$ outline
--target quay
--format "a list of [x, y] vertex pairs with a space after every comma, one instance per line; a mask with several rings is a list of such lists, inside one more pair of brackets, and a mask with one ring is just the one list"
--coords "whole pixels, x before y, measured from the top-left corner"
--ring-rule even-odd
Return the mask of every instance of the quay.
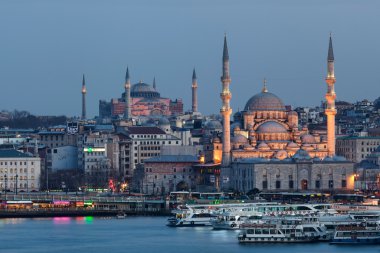
[[115, 216], [121, 212], [129, 216], [138, 215], [163, 216], [170, 215], [170, 202], [165, 199], [159, 198], [136, 197], [126, 196], [105, 196], [107, 197], [82, 195], [83, 196], [69, 195], [31, 195], [9, 195], [0, 197], [0, 218], [28, 218], [51, 217], [65, 217], [88, 216]]

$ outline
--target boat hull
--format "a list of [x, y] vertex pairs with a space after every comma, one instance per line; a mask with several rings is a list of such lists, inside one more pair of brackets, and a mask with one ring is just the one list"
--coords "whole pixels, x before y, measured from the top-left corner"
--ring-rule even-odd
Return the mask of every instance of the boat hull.
[[348, 238], [350, 239], [334, 239], [329, 243], [332, 244], [380, 244], [380, 238], [370, 238], [366, 239], [362, 238], [352, 239]]

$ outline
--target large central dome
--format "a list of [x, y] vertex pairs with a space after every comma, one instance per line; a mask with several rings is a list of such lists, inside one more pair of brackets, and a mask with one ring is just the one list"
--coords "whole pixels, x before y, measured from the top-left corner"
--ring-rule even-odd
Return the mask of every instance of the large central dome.
[[131, 97], [136, 97], [153, 98], [158, 98], [160, 97], [160, 93], [155, 90], [151, 85], [144, 83], [140, 81], [140, 82], [133, 85], [132, 84], [131, 91]]
[[245, 106], [245, 110], [248, 111], [285, 111], [285, 107], [283, 103], [280, 98], [264, 89], [261, 93], [255, 95], [249, 99]]

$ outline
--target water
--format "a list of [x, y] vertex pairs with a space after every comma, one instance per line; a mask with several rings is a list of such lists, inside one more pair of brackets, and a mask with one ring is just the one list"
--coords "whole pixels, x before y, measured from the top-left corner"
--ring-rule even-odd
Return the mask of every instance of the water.
[[331, 245], [327, 243], [301, 244], [258, 244], [242, 245], [237, 242], [237, 231], [214, 231], [210, 227], [194, 228], [171, 228], [165, 226], [166, 217], [128, 217], [122, 220], [106, 218], [79, 217], [77, 218], [55, 218], [33, 219], [6, 219], [0, 220], [0, 253], [59, 253], [82, 252], [99, 253], [110, 252], [114, 253], [123, 252], [162, 252], [166, 253], [211, 252], [225, 253], [240, 252], [262, 252], [269, 253], [278, 252], [285, 253], [289, 252], [326, 253], [347, 253], [360, 251], [365, 252], [380, 252], [380, 245], [354, 246]]

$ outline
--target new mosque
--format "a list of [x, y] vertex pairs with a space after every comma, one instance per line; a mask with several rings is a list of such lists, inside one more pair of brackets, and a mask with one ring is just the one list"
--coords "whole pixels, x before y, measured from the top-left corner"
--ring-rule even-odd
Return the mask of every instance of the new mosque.
[[[222, 190], [232, 189], [245, 192], [255, 188], [266, 191], [294, 191], [303, 190], [328, 191], [335, 190], [348, 191], [354, 188], [353, 163], [346, 161], [344, 157], [335, 156], [335, 91], [334, 58], [332, 40], [330, 35], [327, 63], [328, 74], [325, 80], [327, 84], [326, 103], [325, 113], [327, 118], [327, 132], [311, 132], [306, 126], [299, 129], [297, 112], [287, 109], [281, 99], [273, 93], [269, 92], [265, 81], [261, 92], [252, 96], [246, 103], [243, 111], [234, 114], [234, 121], [231, 125], [230, 119], [232, 111], [230, 101], [232, 97], [229, 87], [230, 83], [229, 58], [227, 41], [225, 37], [223, 53], [222, 91], [220, 95], [222, 102], [220, 112], [223, 120], [222, 139], [222, 154], [220, 184]], [[220, 141], [216, 137], [214, 141]]]

